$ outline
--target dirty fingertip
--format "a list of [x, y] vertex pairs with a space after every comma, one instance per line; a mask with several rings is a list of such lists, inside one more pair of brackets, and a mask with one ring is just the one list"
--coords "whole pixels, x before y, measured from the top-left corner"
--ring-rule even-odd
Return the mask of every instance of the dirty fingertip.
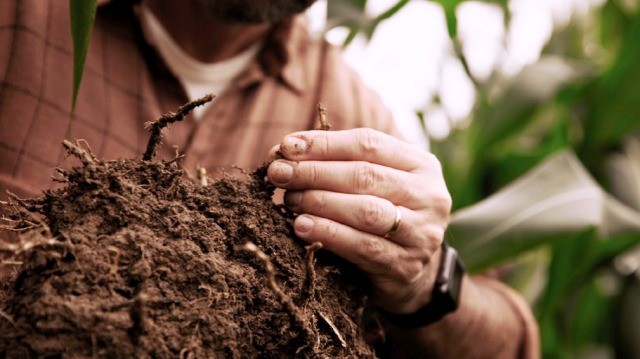
[[302, 215], [297, 217], [294, 223], [294, 226], [296, 234], [303, 238], [309, 235], [314, 226], [314, 222], [312, 218], [306, 215]]
[[282, 186], [286, 185], [290, 182], [293, 177], [293, 167], [287, 161], [281, 160], [277, 160], [272, 162], [267, 169], [267, 177], [269, 181], [273, 184], [277, 186]]
[[268, 157], [270, 159], [278, 158], [283, 156], [280, 154], [280, 149], [281, 145], [275, 145], [269, 150]]
[[287, 192], [284, 197], [284, 204], [291, 209], [295, 211], [300, 206], [303, 194], [302, 191], [287, 191]]
[[280, 146], [281, 151], [285, 157], [290, 155], [291, 156], [296, 156], [304, 154], [308, 152], [309, 148], [307, 141], [304, 139], [296, 136], [288, 135], [283, 140]]

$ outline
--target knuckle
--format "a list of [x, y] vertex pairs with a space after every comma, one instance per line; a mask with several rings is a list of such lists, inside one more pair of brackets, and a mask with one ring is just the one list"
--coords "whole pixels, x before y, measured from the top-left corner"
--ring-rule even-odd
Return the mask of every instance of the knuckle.
[[403, 284], [408, 285], [415, 283], [423, 276], [424, 266], [423, 261], [412, 260], [407, 262], [399, 268], [399, 277]]
[[393, 268], [393, 274], [396, 281], [406, 287], [411, 287], [423, 280], [428, 264], [432, 252], [428, 251], [425, 247], [415, 247], [404, 252], [400, 257], [398, 261], [398, 265]]
[[313, 165], [305, 165], [304, 167], [300, 166], [296, 166], [300, 169], [304, 169], [303, 170], [304, 175], [302, 177], [303, 185], [309, 186], [318, 183], [320, 179], [322, 174], [320, 169], [317, 166]]
[[423, 152], [425, 157], [425, 162], [429, 168], [440, 171], [442, 167], [440, 160], [433, 153], [429, 152]]
[[399, 202], [404, 202], [411, 203], [417, 196], [419, 199], [420, 195], [419, 194], [427, 190], [424, 186], [423, 181], [418, 181], [407, 178], [400, 176], [386, 176], [384, 180], [389, 183], [386, 187], [390, 193], [388, 194], [397, 198]]
[[359, 131], [356, 134], [357, 142], [359, 146], [359, 150], [368, 157], [376, 157], [381, 153], [383, 149], [384, 139], [381, 133], [371, 129], [365, 128], [357, 130]]
[[330, 153], [330, 147], [331, 147], [329, 139], [326, 134], [320, 134], [316, 135], [308, 141], [310, 143], [310, 147], [317, 155], [324, 156]]
[[328, 199], [326, 194], [321, 191], [305, 191], [302, 200], [305, 210], [312, 211], [313, 213], [317, 213], [321, 214], [326, 212]]
[[375, 170], [369, 164], [365, 162], [361, 162], [356, 165], [355, 173], [354, 186], [356, 190], [362, 193], [370, 193], [375, 188], [377, 181], [377, 175]]
[[439, 196], [436, 196], [436, 206], [448, 212], [451, 208], [452, 204], [452, 200], [451, 195], [447, 192], [441, 192]]
[[385, 247], [383, 242], [375, 238], [364, 238], [361, 243], [362, 247], [363, 254], [369, 262], [370, 261], [375, 262], [379, 264], [384, 265], [388, 262], [387, 260], [388, 254]]
[[445, 192], [433, 197], [431, 200], [432, 207], [437, 217], [448, 221], [450, 213], [452, 206], [452, 200], [451, 195], [447, 192]]
[[444, 239], [446, 228], [438, 225], [434, 225], [429, 228], [427, 237], [426, 242], [422, 250], [422, 258], [428, 260], [431, 258], [432, 253], [436, 252], [441, 245]]
[[385, 220], [385, 215], [383, 207], [379, 203], [375, 202], [368, 202], [359, 210], [361, 211], [360, 216], [363, 224], [366, 228], [370, 228], [378, 226]]

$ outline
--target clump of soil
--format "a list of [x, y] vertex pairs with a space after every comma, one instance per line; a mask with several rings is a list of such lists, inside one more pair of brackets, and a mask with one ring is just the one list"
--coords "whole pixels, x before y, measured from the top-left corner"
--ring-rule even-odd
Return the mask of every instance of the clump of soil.
[[168, 161], [129, 159], [101, 161], [77, 143], [64, 142], [67, 150], [82, 161], [82, 167], [58, 171], [65, 186], [33, 200], [11, 199], [11, 217], [5, 217], [13, 231], [20, 232], [16, 243], [3, 242], [1, 250], [12, 255], [10, 261], [22, 262], [11, 287], [0, 284], [0, 355], [9, 358], [49, 357], [233, 358], [258, 357], [374, 357], [373, 352], [363, 339], [358, 326], [365, 298], [356, 285], [357, 273], [335, 257], [319, 249], [319, 244], [307, 246], [293, 235], [291, 213], [271, 202], [272, 186], [264, 181], [266, 166], [239, 179], [228, 175], [207, 184], [204, 175], [200, 184], [185, 180], [179, 157]]

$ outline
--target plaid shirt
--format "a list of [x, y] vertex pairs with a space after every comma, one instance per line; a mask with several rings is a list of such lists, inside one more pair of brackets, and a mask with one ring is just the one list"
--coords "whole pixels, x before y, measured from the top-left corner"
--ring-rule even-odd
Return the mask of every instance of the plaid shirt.
[[[70, 39], [68, 1], [52, 0], [1, 0], [0, 6], [0, 199], [6, 198], [5, 189], [22, 196], [33, 196], [52, 186], [52, 167], [78, 165], [73, 159], [68, 160], [61, 143], [64, 138], [85, 139], [98, 159], [141, 157], [149, 137], [142, 124], [159, 118], [162, 113], [173, 111], [188, 101], [184, 91], [154, 50], [145, 42], [132, 6], [128, 1], [115, 1], [99, 7], [91, 39], [74, 118], [71, 121], [72, 65], [72, 43]], [[234, 165], [251, 169], [267, 159], [268, 150], [288, 133], [317, 127], [316, 105], [321, 102], [328, 108], [327, 116], [334, 129], [369, 127], [399, 136], [390, 114], [375, 94], [364, 86], [360, 78], [341, 61], [339, 50], [322, 41], [310, 38], [302, 20], [297, 18], [274, 26], [257, 58], [215, 102], [198, 123], [189, 117], [164, 132], [164, 140], [156, 155], [161, 158], [174, 158], [176, 145], [186, 155], [185, 168], [193, 174], [198, 165], [208, 168], [209, 172]], [[517, 294], [495, 280], [486, 279], [485, 286], [501, 294], [510, 308], [521, 320], [524, 335], [521, 339], [521, 358], [537, 358], [539, 354], [536, 323], [527, 306]]]
[[[0, 2], [0, 168], [0, 197], [4, 198], [6, 188], [22, 196], [33, 195], [52, 186], [52, 167], [76, 165], [74, 160], [67, 160], [61, 143], [64, 138], [85, 139], [97, 157], [104, 159], [140, 157], [149, 137], [142, 124], [177, 108], [188, 101], [184, 91], [153, 48], [145, 42], [132, 6], [126, 2], [115, 2], [99, 7], [89, 49], [74, 118], [70, 114], [72, 85], [72, 54], [67, 1], [15, 0]], [[159, 158], [173, 158], [176, 145], [180, 152], [186, 154], [185, 169], [192, 173], [198, 165], [206, 167], [210, 172], [233, 165], [251, 169], [265, 160], [269, 149], [289, 133], [317, 127], [316, 103], [323, 103], [328, 110], [327, 117], [335, 130], [369, 126], [398, 136], [390, 114], [375, 94], [364, 86], [358, 76], [340, 60], [340, 51], [323, 41], [309, 38], [303, 19], [296, 18], [274, 26], [256, 59], [215, 102], [198, 123], [189, 117], [164, 132], [164, 141], [158, 152]]]

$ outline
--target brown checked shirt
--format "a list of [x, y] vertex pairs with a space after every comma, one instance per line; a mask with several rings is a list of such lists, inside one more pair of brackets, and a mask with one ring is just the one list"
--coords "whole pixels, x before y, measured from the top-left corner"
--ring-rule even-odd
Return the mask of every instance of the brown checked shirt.
[[[71, 121], [72, 65], [72, 47], [70, 35], [68, 1], [56, 0], [1, 0], [0, 5], [0, 199], [6, 198], [5, 190], [9, 190], [20, 196], [33, 196], [53, 186], [51, 178], [55, 166], [66, 167], [79, 164], [66, 156], [61, 143], [64, 138], [85, 139], [98, 159], [142, 157], [148, 136], [142, 124], [157, 119], [163, 112], [174, 111], [188, 100], [184, 91], [151, 46], [144, 41], [131, 1], [112, 1], [99, 7], [89, 49], [75, 114]], [[252, 168], [267, 159], [268, 150], [288, 133], [317, 127], [316, 103], [323, 103], [328, 110], [327, 116], [334, 129], [369, 127], [399, 136], [389, 112], [374, 93], [364, 86], [360, 78], [341, 61], [339, 50], [322, 41], [310, 38], [302, 20], [294, 19], [274, 27], [255, 61], [220, 95], [198, 123], [190, 117], [166, 130], [163, 144], [158, 151], [158, 158], [175, 157], [175, 146], [186, 155], [185, 168], [192, 173], [199, 164], [211, 171], [232, 166]], [[490, 286], [503, 295], [513, 311], [520, 317], [526, 335], [520, 339], [522, 357], [536, 358], [539, 354], [536, 324], [529, 310], [520, 297], [498, 282], [490, 280]]]
[[[177, 108], [188, 100], [183, 90], [153, 49], [143, 39], [136, 17], [129, 2], [117, 1], [100, 7], [93, 32], [74, 119], [70, 120], [72, 81], [72, 50], [66, 1], [11, 0], [0, 3], [0, 190], [8, 189], [19, 195], [33, 195], [51, 186], [52, 167], [75, 164], [73, 160], [67, 160], [60, 142], [66, 138], [85, 139], [97, 157], [105, 159], [141, 156], [148, 137], [143, 124]], [[175, 156], [175, 146], [186, 155], [185, 169], [193, 170], [198, 164], [212, 170], [234, 165], [245, 168], [255, 167], [267, 158], [268, 150], [289, 133], [317, 127], [316, 105], [321, 101], [328, 109], [328, 118], [334, 129], [370, 127], [398, 135], [390, 115], [373, 92], [364, 87], [354, 72], [339, 60], [339, 50], [309, 36], [301, 18], [275, 26], [258, 57], [215, 102], [198, 123], [190, 117], [165, 132], [164, 143], [159, 152], [161, 159]]]

